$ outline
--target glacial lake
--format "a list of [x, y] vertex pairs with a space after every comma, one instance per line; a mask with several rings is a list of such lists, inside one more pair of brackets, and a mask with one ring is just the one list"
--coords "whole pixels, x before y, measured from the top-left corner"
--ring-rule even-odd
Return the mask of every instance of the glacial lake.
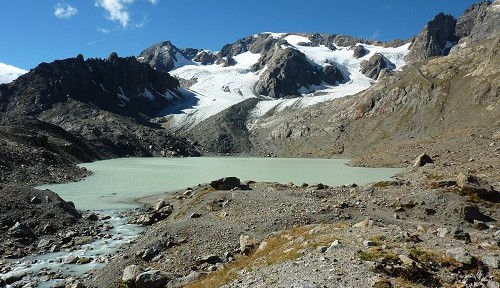
[[361, 185], [378, 181], [387, 180], [401, 169], [390, 168], [368, 168], [347, 166], [348, 160], [344, 159], [275, 158], [208, 157], [198, 157], [194, 158], [123, 158], [86, 163], [81, 165], [94, 173], [82, 181], [63, 184], [41, 186], [37, 189], [49, 189], [57, 193], [65, 200], [74, 202], [78, 210], [101, 210], [133, 208], [138, 206], [133, 199], [183, 189], [224, 177], [235, 176], [244, 181], [248, 180], [287, 183], [293, 182], [298, 185], [304, 183], [313, 184], [322, 183], [331, 186], [337, 186], [354, 183]]

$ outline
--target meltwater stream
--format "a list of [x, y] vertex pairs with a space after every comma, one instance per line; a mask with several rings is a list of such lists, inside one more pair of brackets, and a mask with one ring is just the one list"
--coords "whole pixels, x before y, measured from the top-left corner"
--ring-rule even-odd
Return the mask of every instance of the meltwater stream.
[[[139, 226], [127, 224], [128, 220], [122, 213], [138, 206], [135, 199], [185, 188], [227, 176], [236, 176], [243, 180], [265, 181], [285, 183], [292, 182], [299, 185], [303, 183], [314, 184], [321, 183], [332, 186], [355, 183], [361, 185], [371, 182], [387, 180], [399, 170], [397, 169], [349, 167], [345, 159], [262, 158], [220, 157], [201, 157], [199, 158], [124, 158], [87, 163], [79, 165], [93, 171], [92, 175], [81, 181], [63, 184], [41, 186], [37, 189], [49, 189], [57, 193], [65, 200], [74, 202], [77, 209], [95, 211], [100, 214], [111, 215], [108, 221], [114, 228], [109, 231], [110, 237], [100, 239], [83, 246], [76, 251], [51, 253], [43, 255], [26, 257], [16, 261], [12, 271], [0, 275], [4, 280], [15, 275], [28, 275], [23, 279], [28, 279], [29, 283], [39, 283], [29, 287], [52, 287], [58, 279], [48, 281], [40, 276], [53, 272], [65, 277], [80, 276], [92, 269], [104, 266], [99, 259], [116, 252], [120, 246], [132, 242], [142, 230]], [[69, 255], [94, 259], [86, 265], [64, 264], [64, 261]]]

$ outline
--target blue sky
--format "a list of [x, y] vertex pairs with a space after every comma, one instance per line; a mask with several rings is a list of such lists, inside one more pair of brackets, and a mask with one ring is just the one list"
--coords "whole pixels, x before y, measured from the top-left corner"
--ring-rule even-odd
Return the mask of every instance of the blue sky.
[[349, 35], [385, 41], [397, 38], [406, 39], [418, 33], [425, 24], [440, 12], [459, 17], [469, 5], [481, 1], [465, 0], [377, 0], [340, 1], [330, 0], [263, 0], [241, 1], [217, 0], [213, 1], [199, 0], [188, 1], [158, 0], [68, 0], [64, 1], [34, 0], [5, 0], [0, 2], [0, 34], [2, 38], [0, 46], [0, 62], [26, 69], [33, 68], [41, 62], [49, 62], [82, 54], [86, 57], [106, 58], [113, 50], [120, 56], [131, 56], [139, 54], [142, 50], [160, 41], [169, 40], [179, 48], [187, 47], [219, 50], [224, 44], [231, 43], [245, 36], [261, 32], [314, 32]]

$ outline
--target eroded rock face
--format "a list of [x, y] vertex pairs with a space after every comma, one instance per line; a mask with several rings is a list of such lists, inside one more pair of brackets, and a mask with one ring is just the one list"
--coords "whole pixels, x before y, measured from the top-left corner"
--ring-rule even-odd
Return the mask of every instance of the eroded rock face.
[[376, 53], [368, 60], [361, 62], [361, 73], [362, 73], [366, 76], [375, 80], [378, 79], [384, 69], [394, 69], [395, 67], [396, 66], [381, 54], [380, 53]]
[[169, 99], [168, 95], [172, 98], [181, 96], [177, 90], [180, 82], [168, 74], [154, 69], [149, 65], [138, 62], [134, 57], [120, 58], [113, 52], [107, 60], [99, 59], [90, 59], [84, 60], [82, 55], [64, 60], [57, 60], [51, 63], [42, 63], [10, 84], [0, 86], [0, 112], [7, 111], [21, 113], [25, 115], [35, 115], [52, 108], [56, 104], [69, 102], [75, 100], [92, 105], [100, 109], [123, 115], [141, 113], [152, 116], [165, 107], [174, 99]]
[[281, 98], [285, 96], [296, 95], [300, 94], [299, 89], [313, 85], [319, 85], [324, 81], [327, 83], [332, 84], [343, 81], [342, 73], [337, 66], [331, 65], [322, 68], [311, 63], [303, 53], [290, 47], [283, 47], [276, 45], [275, 47], [260, 58], [258, 63], [254, 65], [253, 69], [257, 71], [265, 67], [268, 67], [261, 75], [259, 80], [256, 84], [255, 89], [256, 93], [276, 98]]
[[368, 54], [370, 52], [362, 45], [357, 45], [352, 48], [354, 56], [354, 57], [358, 59]]
[[487, 8], [491, 5], [491, 2], [487, 1], [470, 6], [458, 20], [456, 26], [456, 37], [461, 38], [466, 37], [470, 35], [474, 27], [478, 24], [482, 22], [485, 16]]
[[217, 55], [216, 55], [211, 52], [205, 51], [203, 51], [199, 53], [193, 58], [193, 61], [201, 63], [203, 65], [209, 65], [214, 64], [217, 60]]
[[410, 48], [410, 51], [406, 57], [407, 61], [412, 62], [417, 62], [422, 61], [430, 57], [435, 56], [445, 55], [445, 49], [447, 46], [447, 42], [456, 42], [455, 31], [455, 26], [457, 21], [453, 16], [440, 13], [424, 27], [424, 28], [416, 37]]

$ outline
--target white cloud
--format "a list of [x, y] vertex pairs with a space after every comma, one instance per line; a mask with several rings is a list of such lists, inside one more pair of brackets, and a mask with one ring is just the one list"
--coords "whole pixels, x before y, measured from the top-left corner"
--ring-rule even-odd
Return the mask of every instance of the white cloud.
[[[131, 14], [129, 11], [129, 6], [135, 2], [135, 0], [95, 0], [95, 6], [102, 8], [108, 13], [107, 17], [109, 20], [118, 22], [122, 28], [128, 28], [131, 21]], [[145, 0], [154, 5], [158, 3], [161, 0]], [[132, 26], [136, 28], [141, 28], [145, 23], [140, 23]]]
[[64, 2], [63, 3], [59, 3], [55, 6], [54, 7], [54, 15], [58, 18], [62, 19], [64, 18], [68, 19], [72, 17], [78, 13], [78, 10], [74, 7], [70, 6], [68, 3]]
[[132, 4], [135, 0], [97, 0], [95, 3], [96, 6], [105, 9], [108, 14], [108, 19], [114, 21], [118, 21], [123, 28], [125, 28], [128, 26], [130, 19], [130, 14], [128, 10], [128, 5]]
[[368, 39], [375, 40], [379, 39], [381, 36], [381, 34], [379, 30], [375, 30], [372, 34]]

